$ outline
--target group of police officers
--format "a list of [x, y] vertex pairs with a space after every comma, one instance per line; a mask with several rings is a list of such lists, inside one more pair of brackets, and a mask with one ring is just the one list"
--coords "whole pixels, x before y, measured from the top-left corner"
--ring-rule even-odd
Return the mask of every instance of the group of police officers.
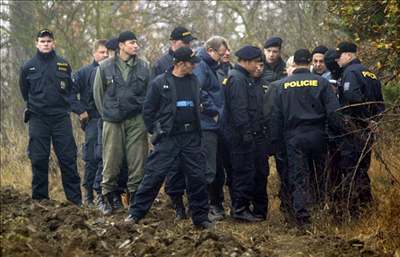
[[[273, 155], [280, 180], [281, 209], [287, 222], [303, 229], [311, 225], [310, 210], [329, 200], [335, 208], [335, 216], [342, 216], [345, 209], [353, 217], [358, 217], [363, 209], [371, 203], [372, 197], [368, 172], [374, 135], [384, 109], [381, 85], [375, 74], [366, 69], [357, 58], [357, 46], [351, 42], [341, 42], [335, 50], [318, 45], [311, 54], [308, 49], [298, 49], [286, 64], [281, 57], [282, 38], [272, 36], [266, 40], [263, 49], [247, 44], [235, 52], [237, 63], [231, 64], [229, 43], [223, 37], [213, 36], [194, 52], [191, 47], [192, 41], [197, 39], [184, 27], [176, 27], [171, 33], [169, 50], [151, 66], [138, 56], [139, 47], [136, 35], [130, 31], [121, 32], [118, 37], [107, 40], [96, 40], [93, 50], [94, 62], [81, 68], [73, 76], [69, 63], [55, 52], [54, 34], [46, 29], [38, 31], [36, 43], [37, 54], [22, 66], [20, 77], [20, 88], [27, 107], [24, 113], [24, 120], [29, 123], [29, 137], [28, 154], [32, 164], [32, 198], [36, 200], [48, 199], [48, 166], [51, 141], [58, 159], [66, 198], [77, 205], [82, 206], [80, 179], [77, 169], [77, 151], [70, 118], [71, 111], [77, 114], [86, 137], [83, 148], [85, 204], [97, 207], [103, 214], [110, 214], [122, 208], [121, 193], [128, 192], [129, 206], [126, 222], [137, 223], [147, 214], [165, 181], [165, 192], [170, 196], [178, 220], [190, 217], [197, 228], [212, 228], [214, 222], [225, 218], [223, 185], [228, 185], [230, 200], [230, 217], [251, 223], [267, 219], [268, 207], [267, 183], [269, 172], [269, 157]], [[183, 195], [188, 194], [188, 208], [184, 207]], [[152, 148], [149, 153], [148, 132]]]

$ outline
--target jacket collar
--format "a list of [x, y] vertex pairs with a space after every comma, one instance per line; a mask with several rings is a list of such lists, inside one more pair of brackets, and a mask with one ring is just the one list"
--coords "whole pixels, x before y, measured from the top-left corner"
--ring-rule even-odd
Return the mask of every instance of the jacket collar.
[[38, 50], [37, 51], [37, 57], [38, 55], [39, 59], [44, 60], [48, 60], [53, 59], [56, 55], [56, 54], [55, 50], [50, 51], [52, 52], [47, 53], [43, 53]]

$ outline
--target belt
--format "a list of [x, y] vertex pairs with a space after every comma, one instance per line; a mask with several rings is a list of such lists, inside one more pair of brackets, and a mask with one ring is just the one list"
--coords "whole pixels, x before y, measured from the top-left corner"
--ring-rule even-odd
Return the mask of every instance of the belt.
[[174, 125], [173, 128], [171, 132], [171, 134], [176, 135], [174, 134], [179, 134], [184, 133], [196, 131], [198, 130], [198, 127], [196, 123], [192, 122], [193, 123], [188, 123], [178, 124]]

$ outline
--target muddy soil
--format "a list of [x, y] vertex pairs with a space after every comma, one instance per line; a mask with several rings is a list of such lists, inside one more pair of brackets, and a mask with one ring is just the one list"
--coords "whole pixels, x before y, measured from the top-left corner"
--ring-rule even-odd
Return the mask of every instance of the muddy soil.
[[229, 218], [216, 224], [216, 228], [212, 231], [198, 230], [193, 228], [189, 220], [177, 222], [174, 219], [174, 213], [168, 205], [166, 196], [161, 194], [153, 206], [151, 211], [139, 225], [127, 225], [123, 221], [126, 215], [126, 210], [109, 217], [105, 217], [95, 210], [87, 208], [78, 208], [72, 205], [51, 200], [38, 202], [32, 201], [28, 195], [20, 193], [11, 188], [0, 188], [1, 202], [1, 256], [19, 257], [50, 256], [62, 256], [69, 257], [94, 256], [98, 257], [107, 256], [149, 256], [161, 257], [166, 256], [189, 257], [194, 256], [215, 257], [219, 256], [240, 257], [264, 256], [273, 257], [286, 257], [290, 256], [303, 257], [337, 257], [341, 256], [350, 257], [383, 257], [388, 256], [376, 249], [370, 249], [367, 243], [357, 239], [346, 239], [328, 234], [318, 230], [301, 235], [296, 229], [287, 228], [278, 215], [272, 214], [267, 221], [254, 224], [237, 223]]

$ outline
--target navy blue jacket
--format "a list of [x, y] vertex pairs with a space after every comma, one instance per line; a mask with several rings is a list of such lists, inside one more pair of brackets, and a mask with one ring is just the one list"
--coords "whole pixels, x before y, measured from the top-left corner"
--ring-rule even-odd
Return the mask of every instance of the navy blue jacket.
[[[143, 117], [146, 128], [149, 133], [153, 134], [156, 125], [159, 121], [162, 130], [169, 134], [171, 133], [174, 125], [176, 110], [176, 105], [177, 97], [174, 79], [170, 70], [164, 73], [163, 73], [150, 82], [149, 86], [143, 106]], [[195, 75], [189, 74], [190, 82], [187, 86], [191, 88], [192, 90], [193, 97], [192, 97], [196, 111], [196, 124], [200, 129], [200, 119], [199, 108], [200, 104], [199, 93], [199, 83]]]
[[[73, 97], [72, 107], [76, 110], [77, 114], [80, 114], [86, 111], [89, 115], [89, 118], [99, 118], [100, 116], [95, 105], [93, 94], [93, 86], [95, 75], [96, 70], [99, 64], [95, 60], [90, 64], [84, 66], [76, 72], [73, 76], [74, 82], [74, 86], [72, 91]], [[79, 100], [75, 97], [79, 94]]]
[[28, 109], [33, 113], [40, 115], [67, 115], [71, 110], [70, 102], [71, 100], [71, 94], [73, 83], [71, 76], [71, 68], [69, 63], [63, 58], [57, 55], [55, 51], [45, 54], [38, 51], [36, 55], [22, 66], [19, 79], [20, 89], [24, 100], [27, 104]]
[[339, 100], [341, 105], [345, 107], [349, 105], [369, 102], [373, 102], [373, 103], [347, 108], [344, 111], [345, 114], [349, 115], [353, 118], [366, 121], [365, 126], [369, 118], [376, 119], [380, 119], [379, 114], [383, 112], [385, 108], [381, 89], [381, 84], [376, 75], [365, 68], [357, 58], [343, 67], [343, 71], [341, 81], [339, 88]]
[[224, 135], [226, 139], [237, 143], [241, 140], [243, 135], [262, 132], [264, 123], [262, 111], [263, 107], [263, 89], [253, 81], [250, 75], [244, 68], [237, 64], [236, 64], [230, 72], [226, 85], [224, 88], [225, 94], [225, 104], [223, 125]]
[[219, 121], [215, 122], [214, 118], [217, 114], [219, 119], [221, 118], [223, 110], [224, 104], [224, 95], [217, 75], [217, 71], [219, 67], [218, 62], [214, 61], [204, 48], [200, 48], [198, 52], [198, 57], [202, 60], [197, 65], [193, 72], [199, 80], [200, 86], [200, 101], [202, 106], [202, 110], [200, 114], [201, 122], [201, 128], [204, 130], [219, 130]]
[[273, 66], [266, 62], [264, 62], [264, 68], [263, 73], [261, 79], [263, 84], [268, 85], [272, 82], [283, 78], [287, 75], [286, 72], [286, 65], [282, 58], [279, 58], [279, 59], [275, 65]]
[[153, 68], [152, 74], [153, 78], [157, 77], [159, 75], [164, 73], [168, 70], [173, 66], [173, 55], [172, 57], [173, 52], [171, 48], [170, 48], [167, 53], [166, 53], [157, 60], [154, 65]]
[[320, 76], [313, 74], [307, 69], [301, 68], [294, 71], [292, 75], [279, 81], [279, 85], [276, 92], [274, 111], [272, 114], [272, 138], [275, 143], [280, 141], [283, 136], [291, 136], [296, 134], [297, 132], [306, 131], [310, 129], [318, 129], [325, 130], [327, 121], [331, 128], [338, 133], [343, 131], [338, 131], [340, 127], [339, 120], [336, 111], [340, 106], [338, 101], [332, 90], [328, 81]]

